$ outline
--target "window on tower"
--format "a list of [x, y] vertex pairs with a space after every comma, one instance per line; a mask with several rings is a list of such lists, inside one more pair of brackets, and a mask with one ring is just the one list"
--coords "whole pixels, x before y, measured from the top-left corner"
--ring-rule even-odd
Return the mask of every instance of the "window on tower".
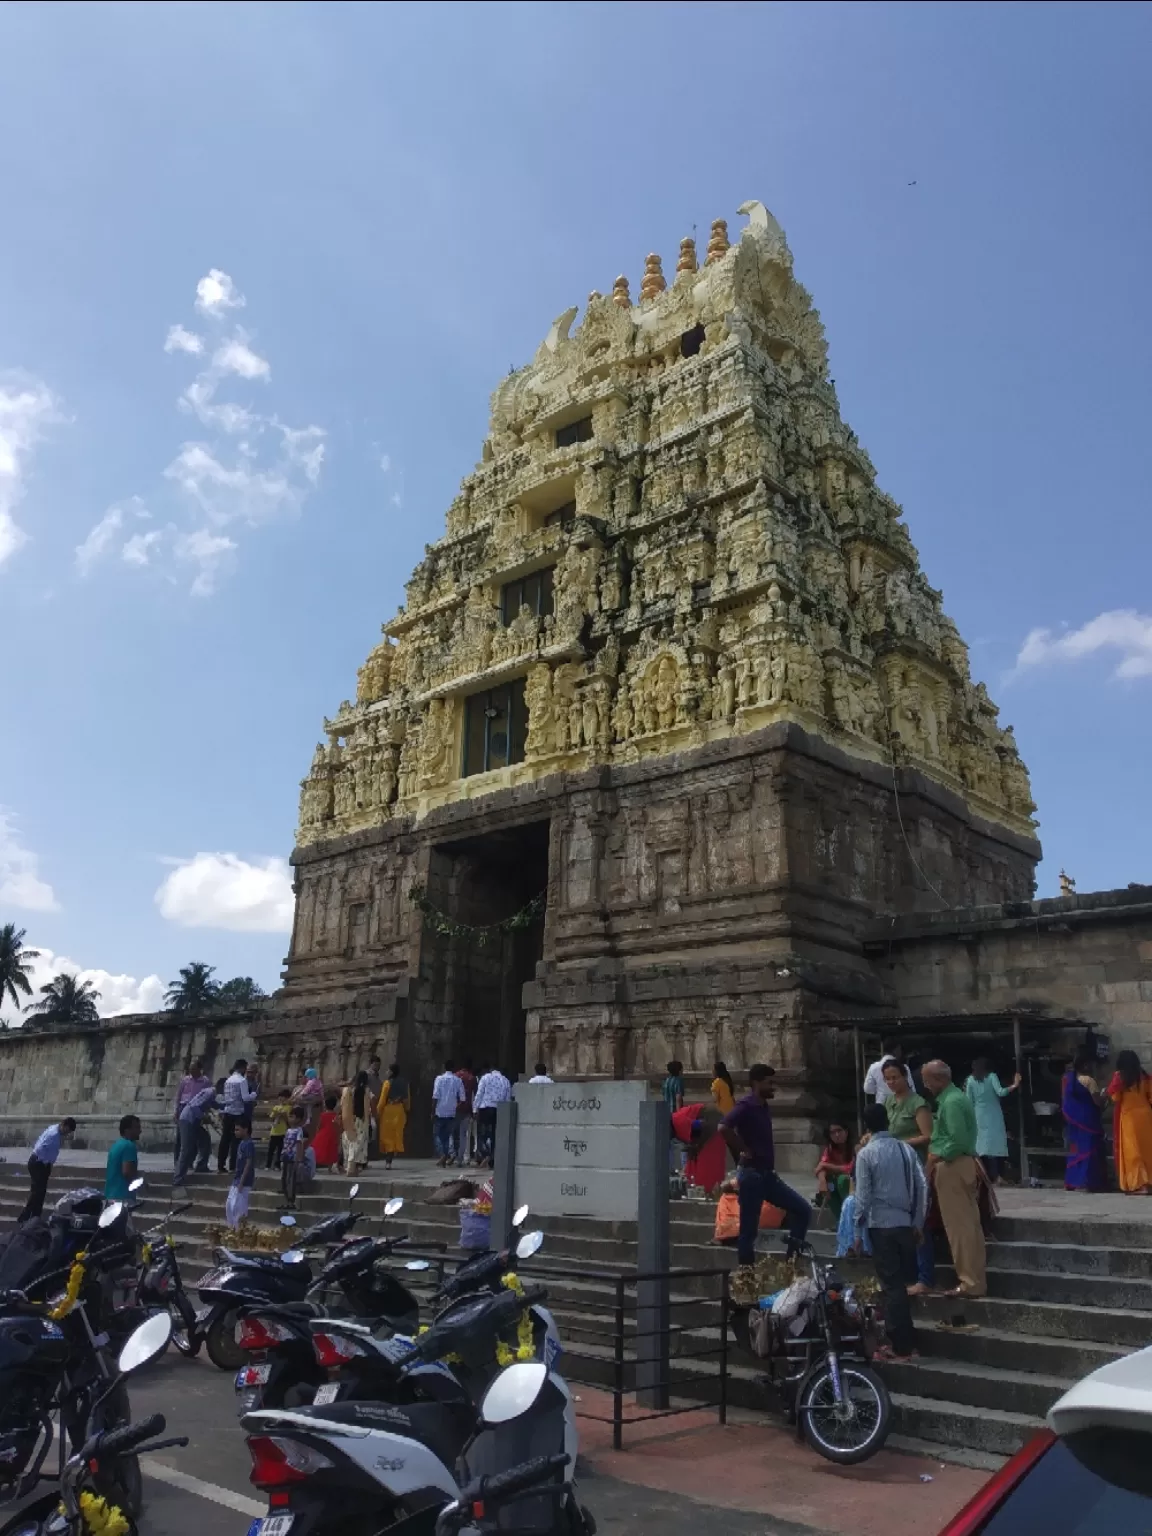
[[562, 505], [546, 515], [543, 521], [543, 526], [555, 526], [568, 527], [576, 518], [576, 502], [573, 500]]
[[501, 606], [502, 622], [506, 628], [518, 616], [522, 606], [527, 606], [534, 617], [545, 617], [553, 613], [553, 568], [549, 567], [505, 584], [501, 590]]
[[524, 679], [520, 678], [494, 688], [468, 696], [465, 700], [464, 736], [462, 774], [468, 776], [507, 766], [524, 760], [527, 729], [527, 714]]
[[555, 448], [565, 448], [593, 439], [593, 424], [591, 415], [555, 429]]

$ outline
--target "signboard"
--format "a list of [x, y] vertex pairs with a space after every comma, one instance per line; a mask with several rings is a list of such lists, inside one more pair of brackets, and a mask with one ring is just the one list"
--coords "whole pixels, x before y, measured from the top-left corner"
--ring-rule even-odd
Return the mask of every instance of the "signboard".
[[640, 1104], [648, 1097], [644, 1081], [598, 1081], [536, 1085], [518, 1082], [513, 1089], [517, 1106], [514, 1204], [527, 1203], [535, 1214], [597, 1217], [614, 1220], [638, 1220]]

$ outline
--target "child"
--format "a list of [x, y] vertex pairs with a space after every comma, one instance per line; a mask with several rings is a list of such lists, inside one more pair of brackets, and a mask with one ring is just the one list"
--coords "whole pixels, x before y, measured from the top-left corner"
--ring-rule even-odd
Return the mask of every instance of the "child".
[[291, 1112], [291, 1089], [286, 1085], [280, 1088], [270, 1111], [271, 1120], [266, 1163], [267, 1168], [280, 1168], [283, 1142], [288, 1129]]
[[237, 1147], [236, 1168], [226, 1205], [226, 1217], [228, 1226], [234, 1230], [238, 1228], [247, 1215], [251, 1190], [254, 1184], [256, 1168], [256, 1152], [250, 1117], [239, 1120], [236, 1127]]
[[308, 1119], [308, 1108], [302, 1104], [296, 1104], [291, 1110], [289, 1127], [285, 1135], [281, 1152], [282, 1187], [285, 1207], [290, 1210], [295, 1209], [298, 1171], [304, 1159], [305, 1145], [305, 1129]]

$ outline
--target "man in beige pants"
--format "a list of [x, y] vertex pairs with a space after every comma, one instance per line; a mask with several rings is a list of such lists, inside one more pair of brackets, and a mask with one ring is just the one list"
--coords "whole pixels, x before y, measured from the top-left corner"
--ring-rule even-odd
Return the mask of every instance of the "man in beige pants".
[[953, 1083], [951, 1069], [938, 1059], [925, 1065], [921, 1072], [925, 1088], [935, 1097], [936, 1104], [926, 1172], [934, 1187], [953, 1258], [958, 1284], [953, 1294], [973, 1298], [986, 1295], [986, 1250], [978, 1204], [978, 1180], [975, 1156], [977, 1129], [974, 1108], [967, 1096]]

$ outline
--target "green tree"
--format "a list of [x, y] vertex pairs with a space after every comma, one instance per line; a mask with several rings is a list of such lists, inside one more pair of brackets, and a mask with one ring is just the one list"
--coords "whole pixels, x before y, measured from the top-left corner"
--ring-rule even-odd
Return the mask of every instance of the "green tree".
[[194, 962], [180, 969], [179, 980], [171, 983], [165, 994], [165, 1002], [168, 1009], [180, 1013], [194, 1014], [202, 1012], [215, 1004], [220, 988], [219, 984], [212, 979], [215, 968], [201, 962]]
[[215, 997], [215, 1005], [240, 1010], [249, 1008], [267, 996], [263, 988], [250, 977], [235, 977], [221, 985]]
[[39, 957], [39, 952], [24, 946], [25, 930], [16, 928], [13, 922], [0, 926], [0, 1003], [8, 996], [18, 1010], [22, 1008], [24, 998], [33, 996], [33, 990], [29, 975], [29, 963]]
[[100, 1020], [96, 1004], [100, 994], [89, 981], [81, 981], [73, 974], [61, 972], [40, 988], [41, 999], [27, 1009], [29, 1017], [34, 1016], [45, 1023], [94, 1025]]

